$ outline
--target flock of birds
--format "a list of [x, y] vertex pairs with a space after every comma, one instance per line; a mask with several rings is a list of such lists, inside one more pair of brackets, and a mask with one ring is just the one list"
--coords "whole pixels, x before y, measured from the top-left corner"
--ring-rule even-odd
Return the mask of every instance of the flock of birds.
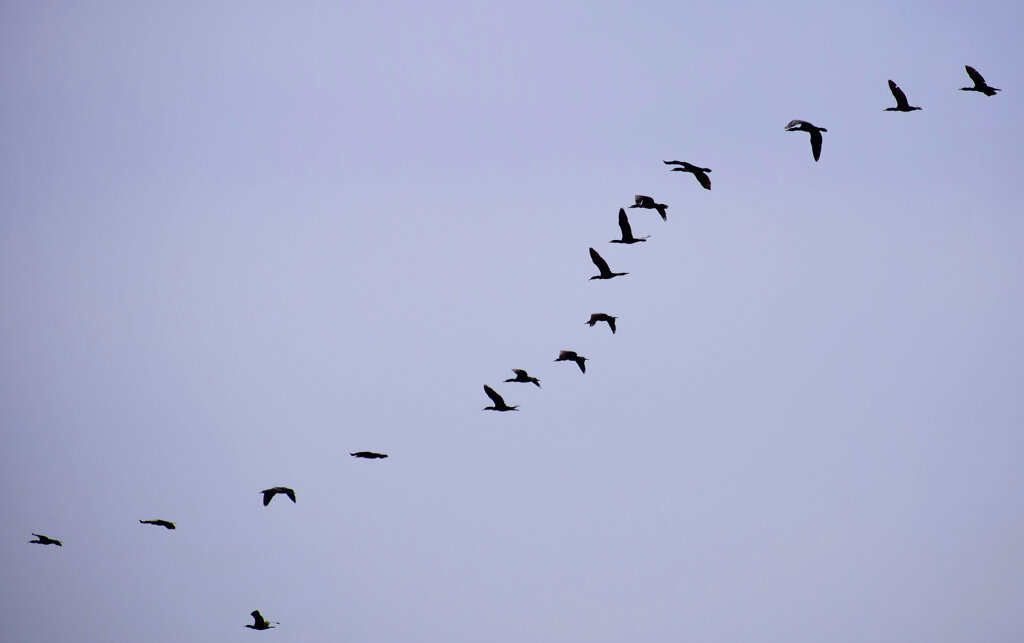
[[[793, 120], [784, 127], [785, 131], [803, 131], [809, 133], [813, 159], [819, 161], [822, 143], [821, 132], [827, 132], [826, 128], [816, 126], [804, 120]], [[674, 160], [662, 162], [673, 167], [671, 171], [692, 173], [700, 185], [707, 190], [711, 190], [711, 182], [708, 175], [712, 170], [683, 161]], [[622, 237], [609, 242], [629, 245], [646, 241], [648, 237], [634, 237], [625, 209], [621, 207], [618, 212], [618, 223]], [[973, 67], [965, 66], [966, 72], [974, 84], [969, 87], [961, 87], [961, 91], [975, 91], [990, 97], [1002, 90], [988, 85], [982, 75]], [[598, 269], [598, 274], [589, 278], [592, 280], [605, 280], [630, 274], [626, 272], [613, 272], [603, 257], [592, 246], [589, 250], [591, 260]], [[909, 112], [921, 110], [920, 106], [911, 106], [903, 90], [892, 80], [888, 80], [888, 86], [896, 101], [895, 107], [888, 107], [883, 111]], [[651, 196], [635, 195], [633, 204], [629, 208], [654, 209], [666, 222], [668, 205], [657, 203]], [[485, 384], [483, 388], [493, 404], [482, 409], [503, 412], [518, 410], [518, 405], [508, 405], [497, 391]], [[276, 495], [283, 494], [294, 503], [296, 499], [295, 491], [289, 487], [277, 486], [260, 491], [264, 507], [268, 506]], [[571, 350], [561, 350], [555, 361], [574, 361], [582, 373], [586, 372], [586, 358]], [[592, 327], [601, 322], [606, 322], [612, 333], [616, 332], [616, 317], [605, 313], [593, 313], [585, 324]], [[515, 377], [503, 381], [507, 383], [530, 383], [540, 388], [540, 380], [523, 369], [514, 368]], [[255, 630], [271, 629], [279, 622], [269, 621], [263, 617], [259, 610], [255, 610], [250, 614], [255, 622], [243, 626]], [[63, 546], [62, 541], [42, 534], [32, 533], [35, 538], [27, 542], [35, 544]], [[175, 523], [162, 519], [146, 519], [138, 521], [143, 524], [163, 527], [168, 530], [176, 529]], [[349, 453], [353, 457], [367, 459], [387, 459], [387, 454], [365, 451]]]
[[[818, 162], [821, 152], [822, 132], [827, 132], [826, 128], [816, 126], [807, 121], [794, 119], [783, 128], [787, 131], [803, 131], [809, 133], [813, 159]], [[672, 171], [692, 173], [703, 189], [711, 190], [710, 169], [698, 166], [685, 161], [673, 160], [662, 162], [673, 167]], [[960, 91], [975, 91], [991, 97], [1001, 90], [988, 85], [982, 75], [973, 66], [965, 66], [966, 72], [974, 84], [969, 87], [962, 87]], [[618, 210], [618, 223], [622, 239], [613, 239], [611, 243], [632, 244], [646, 241], [648, 237], [635, 237], [624, 208]], [[896, 106], [885, 108], [885, 111], [910, 112], [923, 109], [918, 106], [911, 106], [904, 92], [891, 78], [887, 84], [896, 101]], [[606, 260], [591, 246], [589, 250], [591, 259], [600, 273], [589, 279], [605, 280], [629, 274], [625, 272], [612, 272]], [[628, 208], [656, 209], [663, 221], [667, 221], [667, 205], [658, 203], [650, 196], [634, 195], [634, 204]], [[483, 389], [493, 403], [482, 410], [502, 411], [518, 411], [518, 405], [508, 405], [501, 395], [490, 386], [485, 384]], [[570, 350], [562, 350], [555, 361], [574, 361], [585, 374], [587, 359]], [[603, 313], [594, 313], [586, 323], [592, 327], [599, 322], [606, 322], [614, 335], [616, 317]], [[517, 377], [504, 380], [505, 382], [532, 383], [540, 387], [539, 379], [529, 375], [525, 369], [512, 369]]]

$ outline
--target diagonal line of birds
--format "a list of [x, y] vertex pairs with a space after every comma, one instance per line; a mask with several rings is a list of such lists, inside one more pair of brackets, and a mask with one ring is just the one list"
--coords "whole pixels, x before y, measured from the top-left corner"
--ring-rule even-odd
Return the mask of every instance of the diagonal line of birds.
[[[829, 131], [804, 120], [794, 119], [784, 126], [784, 131], [800, 131], [809, 133], [813, 161], [819, 161], [823, 142], [822, 133]], [[663, 160], [663, 164], [672, 166], [670, 171], [692, 174], [703, 189], [711, 191], [711, 181], [708, 175], [712, 170], [686, 161]], [[625, 208], [618, 208], [619, 239], [612, 239], [609, 243], [630, 245], [647, 241], [648, 237], [634, 237]], [[973, 67], [968, 65], [964, 67], [973, 85], [960, 88], [961, 91], [973, 91], [991, 97], [1001, 90], [988, 85], [983, 76]], [[612, 272], [608, 262], [591, 246], [588, 254], [599, 272], [589, 280], [608, 280], [630, 274], [627, 272]], [[910, 105], [907, 96], [897, 83], [890, 79], [887, 84], [897, 104], [882, 111], [913, 112], [924, 108]], [[500, 412], [519, 411], [519, 404], [507, 404], [502, 395], [485, 383], [484, 391], [492, 404], [481, 409]], [[627, 208], [654, 209], [666, 223], [668, 205], [656, 202], [650, 195], [634, 195], [634, 203]], [[296, 503], [296, 493], [291, 487], [275, 486], [260, 491], [263, 506], [268, 506], [279, 493]], [[561, 350], [554, 362], [574, 362], [582, 374], [586, 374], [586, 363], [589, 359], [572, 350]], [[591, 314], [585, 324], [592, 328], [600, 322], [606, 323], [612, 334], [616, 334], [616, 316], [601, 312]], [[522, 368], [513, 368], [514, 378], [505, 379], [504, 383], [529, 383], [541, 388], [540, 380]], [[242, 626], [254, 630], [274, 629], [278, 621], [268, 621], [258, 609], [249, 614], [255, 622]], [[164, 519], [139, 519], [140, 524], [163, 527], [167, 531], [176, 530], [176, 524]], [[32, 544], [63, 546], [63, 541], [33, 532]], [[358, 459], [386, 459], [389, 455], [370, 451], [358, 451], [349, 454]]]

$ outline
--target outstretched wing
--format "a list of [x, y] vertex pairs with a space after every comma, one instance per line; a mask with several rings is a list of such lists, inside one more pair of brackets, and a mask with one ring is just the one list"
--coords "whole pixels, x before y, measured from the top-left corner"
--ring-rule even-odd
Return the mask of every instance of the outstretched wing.
[[651, 197], [643, 195], [634, 195], [635, 203], [635, 207], [645, 207], [645, 204], [651, 201]]
[[906, 95], [895, 82], [890, 79], [888, 82], [890, 89], [897, 102], [897, 106], [900, 107], [909, 106]]
[[818, 161], [820, 156], [822, 141], [822, 136], [820, 131], [816, 129], [812, 129], [810, 132], [810, 139], [814, 161]]
[[784, 129], [788, 131], [799, 130], [810, 124], [805, 121], [797, 119], [793, 119], [787, 124]]
[[985, 80], [981, 74], [974, 68], [970, 66], [964, 66], [969, 76], [975, 85], [979, 86], [986, 85]]
[[693, 173], [703, 188], [709, 190], [711, 189], [711, 183], [710, 179], [707, 175], [704, 170], [698, 168], [698, 169], [693, 170]]
[[606, 262], [593, 248], [589, 248], [590, 255], [593, 262], [597, 267], [599, 271], [602, 275], [610, 272], [610, 268]]
[[528, 376], [528, 372], [523, 369], [512, 369], [513, 372], [519, 377], [523, 378], [527, 378]]
[[664, 164], [669, 165], [684, 165], [684, 162], [678, 161], [679, 160], [675, 160], [671, 161], [663, 161]]
[[296, 501], [295, 491], [289, 488], [284, 488], [280, 491], [283, 491], [292, 502], [295, 503]]
[[502, 397], [493, 389], [490, 386], [485, 384], [484, 387], [485, 392], [492, 401], [496, 407], [502, 407], [506, 406], [506, 405]]
[[632, 233], [630, 224], [626, 213], [623, 208], [620, 208], [618, 215], [618, 222], [622, 235], [623, 240], [629, 240], [634, 238]]

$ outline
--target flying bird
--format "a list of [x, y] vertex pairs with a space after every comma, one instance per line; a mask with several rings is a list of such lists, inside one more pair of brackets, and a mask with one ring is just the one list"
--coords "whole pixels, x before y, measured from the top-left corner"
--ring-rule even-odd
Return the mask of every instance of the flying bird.
[[591, 247], [589, 250], [592, 261], [597, 267], [600, 274], [591, 277], [590, 280], [599, 279], [611, 279], [615, 277], [629, 274], [626, 272], [621, 272], [617, 273], [611, 272], [606, 261]]
[[820, 156], [822, 141], [821, 132], [827, 132], [826, 128], [818, 127], [806, 121], [800, 120], [792, 120], [783, 128], [787, 131], [802, 131], [810, 133], [810, 141], [814, 160], [818, 161]]
[[268, 506], [276, 494], [282, 493], [292, 500], [293, 503], [296, 502], [295, 491], [289, 488], [280, 486], [267, 489], [259, 492], [263, 494], [263, 505]]
[[523, 369], [511, 369], [517, 376], [514, 378], [510, 378], [503, 381], [507, 383], [509, 382], [532, 383], [538, 387], [540, 387], [539, 379], [531, 376]]
[[150, 520], [139, 520], [140, 523], [158, 526], [161, 526], [169, 530], [172, 530], [176, 529], [175, 524], [169, 521], [161, 519], [152, 519]]
[[620, 207], [618, 215], [618, 224], [620, 228], [622, 239], [611, 240], [610, 243], [614, 243], [631, 244], [639, 242], [645, 242], [648, 237], [637, 238], [633, 236], [630, 224], [624, 209]]
[[908, 112], [923, 109], [920, 107], [909, 105], [905, 94], [894, 81], [890, 79], [888, 82], [889, 87], [897, 103], [896, 107], [887, 108], [883, 111], [893, 111]]
[[996, 92], [1001, 91], [1000, 89], [994, 88], [986, 84], [984, 77], [974, 68], [970, 66], [965, 66], [965, 68], [974, 85], [973, 87], [965, 87], [959, 88], [963, 91], [977, 91], [983, 93], [987, 96], [994, 96]]
[[659, 204], [654, 201], [652, 197], [643, 195], [634, 195], [635, 204], [628, 207], [632, 208], [638, 208], [653, 209], [657, 210], [663, 220], [667, 221], [667, 215], [666, 211], [668, 206], [664, 204]]
[[566, 350], [561, 350], [559, 356], [555, 361], [575, 361], [583, 374], [586, 371], [585, 362], [588, 358], [580, 356], [574, 351]]
[[483, 407], [485, 408], [481, 410], [508, 411], [513, 411], [518, 409], [518, 405], [509, 406], [497, 392], [489, 386], [485, 384], [484, 387], [485, 392], [492, 401], [494, 406]]
[[602, 313], [593, 313], [585, 324], [589, 325], [590, 327], [594, 327], [596, 323], [603, 321], [607, 323], [613, 334], [616, 332], [615, 321], [617, 317]]
[[367, 451], [359, 451], [361, 452], [350, 453], [350, 457], [351, 456], [359, 458], [372, 459], [380, 459], [387, 458], [388, 454], [384, 454]]
[[33, 533], [31, 534], [37, 538], [28, 542], [35, 544], [48, 545], [53, 545], [62, 546], [62, 542], [59, 540], [53, 539], [41, 534]]
[[706, 173], [712, 171], [711, 169], [698, 167], [687, 162], [683, 162], [676, 160], [662, 162], [667, 165], [676, 165], [681, 167], [672, 168], [672, 171], [690, 172], [694, 175], [702, 187], [708, 190], [711, 190], [711, 182]]
[[253, 624], [244, 625], [244, 627], [256, 630], [265, 630], [274, 628], [274, 624], [281, 624], [278, 622], [269, 622], [262, 616], [259, 610], [254, 610], [251, 614], [254, 620]]

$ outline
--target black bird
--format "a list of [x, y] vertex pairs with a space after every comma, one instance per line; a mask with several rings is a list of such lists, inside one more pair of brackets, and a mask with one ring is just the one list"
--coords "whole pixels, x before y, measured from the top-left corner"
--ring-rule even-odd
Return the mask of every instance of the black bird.
[[820, 156], [822, 141], [821, 132], [827, 132], [827, 129], [815, 126], [807, 121], [799, 120], [792, 120], [783, 128], [787, 131], [804, 131], [810, 133], [810, 141], [814, 160], [818, 161]]
[[523, 369], [511, 369], [517, 376], [514, 378], [510, 378], [503, 381], [507, 383], [509, 382], [532, 383], [538, 387], [540, 387], [539, 379], [531, 376]]
[[175, 524], [169, 521], [161, 519], [152, 519], [150, 520], [139, 520], [140, 523], [158, 526], [161, 526], [169, 530], [172, 530], [176, 529]]
[[518, 409], [518, 405], [509, 406], [497, 392], [489, 386], [485, 384], [484, 387], [485, 392], [492, 401], [494, 406], [483, 407], [485, 408], [481, 410], [508, 411], [513, 411]]
[[562, 350], [555, 362], [560, 361], [575, 361], [580, 369], [584, 374], [586, 369], [585, 362], [589, 359], [578, 355], [575, 351]]
[[53, 539], [41, 534], [33, 533], [31, 534], [37, 538], [28, 542], [36, 544], [47, 545], [53, 545], [62, 546], [62, 542], [59, 540]]
[[614, 243], [631, 244], [639, 242], [645, 242], [648, 237], [637, 238], [633, 236], [630, 224], [624, 209], [620, 207], [618, 215], [618, 224], [620, 228], [622, 236], [622, 239], [611, 240], [610, 243]]
[[896, 107], [887, 108], [883, 111], [893, 111], [908, 112], [923, 109], [920, 107], [909, 105], [905, 94], [894, 81], [890, 79], [888, 82], [889, 87], [897, 103]]
[[654, 201], [652, 197], [643, 195], [634, 195], [635, 204], [628, 207], [632, 208], [638, 208], [653, 209], [657, 210], [663, 220], [667, 221], [667, 215], [666, 211], [668, 206], [664, 204], [659, 204]]
[[359, 458], [374, 459], [380, 459], [387, 458], [388, 454], [384, 454], [367, 451], [359, 451], [361, 452], [350, 453], [350, 457], [351, 456]]
[[611, 279], [615, 277], [629, 274], [626, 272], [617, 273], [611, 272], [607, 263], [593, 248], [589, 248], [590, 255], [593, 262], [597, 267], [600, 273], [599, 275], [592, 276], [590, 280], [599, 279]]
[[1000, 89], [994, 88], [986, 84], [984, 77], [974, 68], [970, 66], [965, 66], [965, 68], [974, 85], [973, 87], [965, 87], [959, 88], [963, 91], [977, 91], [983, 93], [987, 96], [994, 96], [996, 92], [1001, 91]]
[[254, 610], [251, 614], [255, 623], [246, 625], [244, 627], [256, 630], [265, 630], [274, 628], [274, 624], [279, 624], [279, 622], [270, 622], [265, 619], [258, 610]]
[[593, 313], [588, 321], [584, 322], [591, 327], [594, 327], [596, 323], [603, 321], [608, 324], [613, 334], [616, 332], [615, 321], [617, 317], [608, 315], [604, 313]]
[[289, 488], [280, 486], [267, 489], [259, 492], [263, 494], [263, 505], [267, 507], [275, 495], [279, 493], [283, 493], [292, 500], [293, 503], [296, 502], [295, 491]]
[[681, 167], [672, 168], [672, 171], [690, 172], [694, 175], [702, 187], [708, 190], [711, 190], [711, 182], [706, 173], [712, 171], [711, 169], [698, 167], [687, 162], [683, 162], [676, 160], [671, 161], [663, 161], [664, 164], [671, 165], [677, 165]]

